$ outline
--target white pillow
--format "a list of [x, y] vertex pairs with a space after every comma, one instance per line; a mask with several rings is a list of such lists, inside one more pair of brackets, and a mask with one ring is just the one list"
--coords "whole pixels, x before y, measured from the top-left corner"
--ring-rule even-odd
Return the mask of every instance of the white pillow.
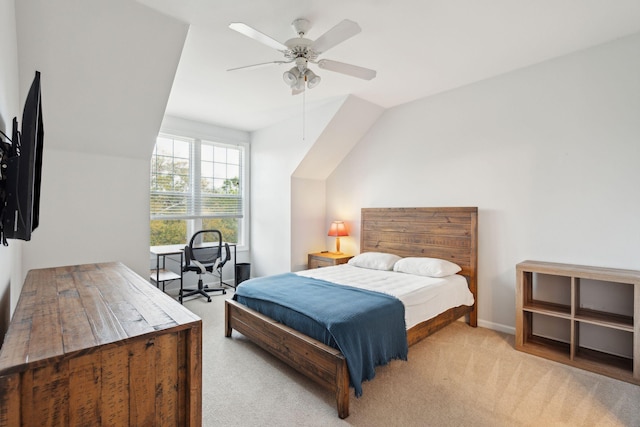
[[407, 257], [401, 259], [395, 263], [393, 270], [399, 272], [417, 275], [440, 278], [452, 275], [461, 271], [461, 267], [454, 263], [446, 260], [434, 258], [422, 257]]
[[394, 265], [401, 257], [393, 254], [377, 252], [366, 252], [355, 256], [348, 261], [350, 265], [364, 268], [389, 271], [393, 269]]

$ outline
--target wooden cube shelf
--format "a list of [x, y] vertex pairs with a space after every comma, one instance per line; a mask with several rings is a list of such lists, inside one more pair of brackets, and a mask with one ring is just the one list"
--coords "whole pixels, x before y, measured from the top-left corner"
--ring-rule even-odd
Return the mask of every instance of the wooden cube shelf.
[[[534, 261], [525, 261], [516, 265], [517, 284], [516, 293], [516, 349], [522, 351], [628, 382], [640, 385], [640, 271], [564, 264]], [[630, 315], [584, 307], [581, 295], [581, 279], [598, 281], [596, 286], [604, 287], [619, 283], [623, 288], [628, 287], [627, 294], [632, 295], [634, 312]], [[594, 327], [620, 331], [627, 334], [632, 342], [632, 357], [625, 357], [580, 345], [580, 328]], [[569, 304], [564, 301], [543, 301], [534, 297], [534, 274], [565, 278], [570, 296]], [[539, 316], [558, 319], [569, 324], [569, 342], [535, 334], [533, 329], [534, 319]]]

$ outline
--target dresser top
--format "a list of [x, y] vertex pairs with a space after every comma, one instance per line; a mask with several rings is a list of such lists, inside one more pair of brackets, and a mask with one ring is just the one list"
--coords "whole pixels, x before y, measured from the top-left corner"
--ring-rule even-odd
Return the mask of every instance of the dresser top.
[[27, 276], [12, 320], [0, 351], [0, 375], [19, 371], [55, 360], [62, 360], [82, 352], [87, 353], [105, 345], [116, 345], [131, 338], [173, 329], [177, 331], [191, 327], [201, 319], [121, 263], [101, 263], [31, 270]]

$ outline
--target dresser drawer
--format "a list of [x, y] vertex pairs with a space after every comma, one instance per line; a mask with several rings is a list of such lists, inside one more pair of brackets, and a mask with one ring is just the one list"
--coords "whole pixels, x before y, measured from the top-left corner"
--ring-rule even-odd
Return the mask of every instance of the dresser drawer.
[[347, 261], [353, 257], [351, 255], [320, 252], [321, 253], [316, 253], [308, 254], [308, 269], [323, 267], [332, 266], [343, 264], [349, 262]]

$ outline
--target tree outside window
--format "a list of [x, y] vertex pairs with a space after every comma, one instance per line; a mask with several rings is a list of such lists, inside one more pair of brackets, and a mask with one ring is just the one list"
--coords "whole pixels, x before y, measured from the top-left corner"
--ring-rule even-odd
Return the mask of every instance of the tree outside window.
[[220, 229], [225, 242], [241, 244], [242, 234], [244, 199], [243, 173], [244, 165], [244, 147], [240, 146], [167, 135], [160, 135], [157, 139], [151, 162], [151, 194], [150, 198], [151, 216], [150, 223], [151, 231], [150, 246], [184, 244], [195, 231], [202, 229]]

